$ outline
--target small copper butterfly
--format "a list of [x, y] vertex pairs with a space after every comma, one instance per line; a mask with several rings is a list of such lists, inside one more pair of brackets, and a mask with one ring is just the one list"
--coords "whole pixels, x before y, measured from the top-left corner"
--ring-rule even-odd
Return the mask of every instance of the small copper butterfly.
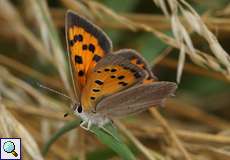
[[163, 104], [164, 100], [175, 92], [177, 85], [172, 82], [158, 81], [151, 71], [148, 65], [141, 55], [134, 50], [130, 49], [123, 49], [113, 52], [111, 40], [108, 37], [101, 29], [86, 19], [71, 11], [67, 11], [66, 18], [66, 36], [69, 55], [69, 59], [75, 95], [75, 101], [73, 105], [74, 111], [83, 121], [80, 126], [89, 130], [92, 124], [102, 127], [114, 117], [121, 117], [143, 111], [153, 106], [158, 106]]

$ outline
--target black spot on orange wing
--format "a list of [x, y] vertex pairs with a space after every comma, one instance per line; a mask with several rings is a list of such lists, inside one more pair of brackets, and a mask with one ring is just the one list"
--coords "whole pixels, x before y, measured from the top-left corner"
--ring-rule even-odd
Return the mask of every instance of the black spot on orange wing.
[[101, 59], [101, 56], [95, 55], [94, 55], [93, 59], [96, 63], [97, 62]]
[[87, 50], [87, 48], [88, 48], [86, 44], [83, 44], [82, 46], [82, 50]]
[[83, 62], [82, 57], [77, 55], [75, 55], [75, 63], [80, 64], [84, 63]]
[[71, 47], [74, 46], [75, 43], [74, 40], [69, 40], [69, 44]]
[[120, 82], [117, 83], [123, 86], [127, 86], [128, 84], [128, 83], [122, 81]]
[[93, 44], [89, 44], [88, 49], [89, 47], [89, 52], [90, 50], [93, 54], [95, 50], [95, 46]]
[[110, 72], [114, 72], [118, 71], [114, 68], [110, 70], [112, 71]]
[[90, 97], [91, 100], [95, 100], [97, 98], [93, 97]]
[[99, 92], [101, 90], [97, 89], [93, 89], [93, 92]]
[[103, 85], [105, 83], [103, 81], [99, 80], [95, 80], [95, 83], [99, 85]]
[[114, 75], [112, 75], [111, 78], [116, 78], [116, 76]]
[[83, 41], [83, 37], [80, 33], [78, 36], [78, 41], [82, 42]]
[[125, 76], [121, 75], [122, 76], [118, 76], [118, 79], [121, 80], [125, 78]]
[[77, 42], [77, 41], [82, 42], [83, 41], [83, 37], [80, 33], [79, 35], [75, 35], [74, 37], [74, 41]]
[[123, 86], [127, 86], [129, 84], [124, 82], [122, 85]]
[[84, 76], [84, 71], [80, 70], [78, 73], [79, 76]]
[[103, 70], [107, 72], [108, 71], [110, 71], [110, 69], [106, 68]]

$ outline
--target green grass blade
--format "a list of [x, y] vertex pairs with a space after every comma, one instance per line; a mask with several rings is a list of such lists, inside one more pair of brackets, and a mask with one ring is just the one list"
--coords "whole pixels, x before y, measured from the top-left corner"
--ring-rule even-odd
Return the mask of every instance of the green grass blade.
[[60, 137], [69, 131], [79, 126], [81, 121], [78, 118], [77, 120], [71, 121], [67, 123], [59, 130], [54, 134], [53, 135], [44, 146], [42, 150], [42, 153], [44, 157], [47, 153], [48, 153], [49, 149], [54, 142]]
[[[123, 143], [117, 132], [117, 130], [111, 125], [113, 124], [108, 124], [104, 127], [114, 136], [112, 136], [101, 129], [95, 126], [93, 126], [91, 130], [97, 137], [102, 143], [106, 145], [119, 155], [122, 159], [127, 160], [134, 160], [136, 159], [134, 155], [124, 142]], [[80, 124], [80, 120], [75, 120], [73, 121], [67, 122], [63, 127], [54, 134], [44, 146], [42, 153], [44, 156], [48, 153], [49, 149], [51, 146], [56, 140], [67, 132], [79, 126]]]
[[[102, 143], [106, 145], [119, 155], [125, 160], [134, 160], [136, 159], [134, 155], [131, 151], [127, 146], [126, 144], [122, 142], [121, 138], [119, 136], [117, 131], [113, 126], [111, 123], [105, 126], [106, 129], [112, 133], [114, 137], [113, 137], [101, 129], [97, 127], [93, 126], [92, 129], [92, 130], [97, 137]], [[116, 139], [114, 138], [115, 136], [116, 138]]]

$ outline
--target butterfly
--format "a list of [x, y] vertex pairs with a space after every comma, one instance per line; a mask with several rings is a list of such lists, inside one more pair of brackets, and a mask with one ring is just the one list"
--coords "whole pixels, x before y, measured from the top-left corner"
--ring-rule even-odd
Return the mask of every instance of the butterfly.
[[136, 51], [131, 49], [122, 49], [114, 52], [112, 49], [112, 43], [108, 36], [96, 25], [72, 11], [67, 11], [66, 16], [66, 23], [65, 27], [68, 52], [71, 71], [71, 75], [75, 94], [73, 107], [74, 109], [74, 113], [83, 120], [80, 126], [88, 130], [94, 125], [102, 127], [109, 122], [115, 117], [122, 117], [141, 112], [153, 106], [161, 106], [167, 97], [171, 95], [175, 92], [177, 86], [176, 83], [157, 80], [144, 58]]

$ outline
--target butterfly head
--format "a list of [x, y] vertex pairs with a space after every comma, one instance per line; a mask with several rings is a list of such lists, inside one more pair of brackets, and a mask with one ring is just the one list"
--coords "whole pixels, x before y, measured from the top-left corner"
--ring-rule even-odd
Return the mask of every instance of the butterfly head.
[[[84, 107], [82, 106], [83, 105], [77, 102], [75, 103], [73, 103], [72, 108], [71, 106], [73, 113], [74, 113], [78, 115], [80, 115], [84, 113]], [[97, 113], [95, 111], [91, 111], [91, 113]]]
[[72, 110], [74, 114], [75, 114], [79, 117], [84, 121], [91, 121], [92, 124], [104, 125], [105, 123], [109, 122], [109, 119], [105, 117], [99, 113], [96, 113], [96, 112], [92, 110], [91, 112], [86, 111], [86, 109], [84, 112], [84, 107], [79, 103], [74, 103], [72, 106]]
[[81, 114], [83, 111], [82, 105], [79, 103], [74, 103], [71, 108], [72, 108], [72, 110], [74, 113]]
[[75, 114], [80, 115], [78, 114], [82, 113], [83, 110], [81, 105], [79, 104], [81, 103], [72, 103], [71, 108], [71, 110], [70, 111], [65, 113], [64, 116], [65, 117], [66, 117], [71, 114]]

